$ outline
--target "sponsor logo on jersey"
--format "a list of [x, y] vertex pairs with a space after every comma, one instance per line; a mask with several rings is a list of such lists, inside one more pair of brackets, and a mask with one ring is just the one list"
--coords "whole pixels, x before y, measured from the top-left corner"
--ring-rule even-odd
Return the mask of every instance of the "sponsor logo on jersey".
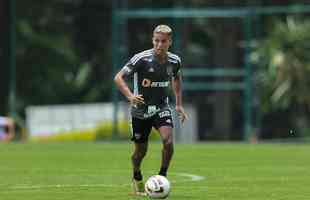
[[149, 113], [153, 113], [159, 111], [159, 110], [156, 105], [149, 105], [147, 108], [147, 112]]
[[147, 79], [143, 79], [142, 84], [143, 87], [168, 87], [169, 85], [169, 81], [159, 82], [152, 82], [151, 80]]
[[150, 87], [152, 82], [150, 81], [152, 80], [147, 79], [143, 79], [142, 84], [143, 87]]

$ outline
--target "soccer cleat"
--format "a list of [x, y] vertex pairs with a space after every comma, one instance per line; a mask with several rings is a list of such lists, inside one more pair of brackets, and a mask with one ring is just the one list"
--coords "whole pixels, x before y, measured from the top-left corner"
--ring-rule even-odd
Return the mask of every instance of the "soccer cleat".
[[135, 195], [142, 196], [146, 196], [146, 194], [144, 190], [144, 184], [142, 180], [139, 181], [134, 179], [133, 178], [132, 182], [134, 193]]

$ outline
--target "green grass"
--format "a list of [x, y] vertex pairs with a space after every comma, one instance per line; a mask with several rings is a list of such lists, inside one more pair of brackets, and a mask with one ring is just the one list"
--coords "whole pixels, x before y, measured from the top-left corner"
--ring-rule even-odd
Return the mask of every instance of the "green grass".
[[[261, 144], [255, 145], [241, 144], [205, 143], [207, 144], [185, 145], [177, 144], [168, 177], [172, 183], [172, 190], [169, 200], [188, 200], [197, 199], [206, 200], [310, 200], [310, 145], [278, 144]], [[7, 200], [124, 200], [147, 199], [143, 197], [135, 197], [128, 194], [132, 191], [130, 185], [131, 173], [131, 165], [129, 160], [132, 148], [131, 143], [94, 143], [36, 144], [0, 144], [0, 200]], [[143, 164], [144, 177], [157, 173], [160, 161], [160, 144], [151, 142], [149, 152]], [[194, 181], [181, 173], [202, 176], [206, 178], [199, 181]]]

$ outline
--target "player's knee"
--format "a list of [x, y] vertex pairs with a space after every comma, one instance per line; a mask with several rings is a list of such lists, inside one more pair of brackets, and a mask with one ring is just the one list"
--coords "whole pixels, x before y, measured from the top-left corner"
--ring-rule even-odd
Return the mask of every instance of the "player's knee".
[[173, 151], [173, 138], [171, 137], [167, 137], [169, 138], [165, 138], [163, 141], [163, 144], [164, 148], [170, 151]]
[[163, 138], [163, 143], [166, 145], [170, 145], [168, 146], [173, 145], [173, 139], [172, 135], [173, 134], [169, 135]]

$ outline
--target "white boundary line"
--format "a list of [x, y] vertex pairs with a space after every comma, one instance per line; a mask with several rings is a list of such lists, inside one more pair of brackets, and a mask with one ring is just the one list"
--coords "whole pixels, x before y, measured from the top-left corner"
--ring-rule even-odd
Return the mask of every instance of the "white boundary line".
[[[45, 185], [32, 185], [22, 184], [20, 185], [8, 186], [7, 189], [16, 190], [22, 190], [39, 189], [58, 188], [86, 188], [105, 187], [123, 187], [131, 185], [129, 184], [74, 184], [65, 184]], [[174, 183], [179, 182], [177, 183], [184, 182], [195, 182], [204, 180], [206, 177], [193, 174], [185, 173], [170, 173], [177, 176], [181, 176], [184, 177], [189, 178], [189, 180], [179, 181], [171, 181]], [[2, 188], [5, 188], [5, 185], [2, 185]]]
[[195, 182], [204, 180], [206, 177], [193, 174], [183, 173], [174, 173], [177, 175], [190, 178], [190, 182], [191, 181]]

